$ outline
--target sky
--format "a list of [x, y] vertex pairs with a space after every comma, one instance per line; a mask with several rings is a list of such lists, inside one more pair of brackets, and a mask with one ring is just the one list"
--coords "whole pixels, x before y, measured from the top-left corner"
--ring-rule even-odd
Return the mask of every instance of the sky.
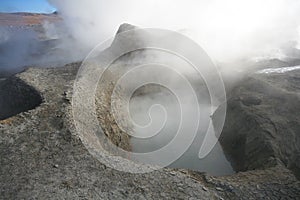
[[25, 12], [44, 13], [51, 13], [55, 11], [55, 8], [49, 4], [47, 0], [0, 0], [0, 12]]

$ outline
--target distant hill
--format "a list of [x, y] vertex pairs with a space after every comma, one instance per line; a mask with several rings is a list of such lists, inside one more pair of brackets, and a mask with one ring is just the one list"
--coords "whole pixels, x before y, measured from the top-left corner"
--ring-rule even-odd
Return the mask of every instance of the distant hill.
[[25, 13], [22, 12], [18, 13], [0, 13], [0, 26], [25, 26], [38, 25], [42, 24], [43, 21], [55, 22], [61, 20], [61, 19], [57, 14], [56, 12], [51, 14], [45, 14], [29, 13]]

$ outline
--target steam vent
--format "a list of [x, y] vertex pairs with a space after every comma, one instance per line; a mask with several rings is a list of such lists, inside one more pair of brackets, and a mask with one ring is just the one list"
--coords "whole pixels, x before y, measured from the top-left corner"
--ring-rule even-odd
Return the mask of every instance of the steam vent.
[[[148, 173], [131, 173], [119, 171], [100, 162], [97, 156], [104, 156], [101, 148], [93, 154], [77, 131], [73, 110], [74, 84], [79, 70], [82, 65], [83, 57], [55, 66], [51, 64], [46, 66], [41, 62], [11, 76], [0, 78], [0, 199], [191, 199], [219, 199], [299, 199], [300, 195], [300, 55], [294, 50], [294, 57], [287, 60], [271, 59], [249, 63], [235, 64], [249, 66], [246, 71], [237, 70], [227, 74], [225, 70], [221, 71], [225, 84], [227, 96], [227, 112], [224, 128], [218, 143], [222, 157], [232, 169], [231, 173], [218, 175], [188, 167], [182, 168], [170, 166]], [[95, 88], [95, 103], [97, 119], [108, 139], [114, 144], [124, 150], [131, 151], [135, 148], [132, 137], [118, 127], [111, 110], [111, 97], [114, 85], [125, 70], [130, 68], [134, 56], [143, 55], [144, 51], [120, 58], [119, 63], [114, 63], [113, 70], [104, 72], [105, 78], [99, 80], [107, 87]], [[38, 32], [38, 40], [44, 40], [47, 34], [43, 32], [43, 25], [35, 21], [36, 23], [18, 25], [17, 29], [32, 28]], [[149, 93], [159, 96], [161, 91], [154, 86], [142, 88], [135, 94], [136, 98], [142, 98]], [[59, 46], [48, 48], [50, 52], [46, 57], [63, 57], [69, 52]], [[131, 161], [130, 153], [126, 162], [117, 156], [109, 158], [112, 163], [126, 165], [127, 161], [143, 167], [151, 164]], [[55, 19], [58, 14], [34, 15], [35, 19], [40, 17], [49, 18], [56, 23], [63, 19]], [[135, 29], [134, 25], [122, 24], [117, 33]], [[131, 44], [138, 41], [143, 37], [136, 39], [132, 34], [124, 44]], [[201, 86], [202, 82], [193, 79], [193, 84]], [[84, 133], [89, 133], [93, 127], [87, 127]], [[115, 50], [113, 45], [104, 51]], [[50, 45], [64, 44], [57, 39], [56, 43]], [[231, 78], [232, 73], [238, 75], [236, 79]], [[211, 115], [212, 121], [216, 122], [215, 115]], [[199, 159], [198, 157], [192, 157], [187, 161]], [[2, 19], [6, 15], [0, 14], [0, 24]], [[155, 98], [151, 96], [146, 99], [150, 101]], [[215, 162], [212, 158], [206, 162]], [[27, 14], [28, 20], [33, 16]], [[40, 55], [34, 55], [37, 60]], [[220, 111], [218, 106], [215, 112]]]

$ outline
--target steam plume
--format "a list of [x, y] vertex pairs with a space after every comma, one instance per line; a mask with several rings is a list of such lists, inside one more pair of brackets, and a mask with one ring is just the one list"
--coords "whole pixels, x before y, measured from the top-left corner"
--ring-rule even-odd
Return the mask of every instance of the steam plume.
[[214, 60], [222, 62], [233, 61], [237, 59], [260, 57], [285, 57], [283, 49], [299, 47], [300, 7], [300, 2], [297, 0], [230, 0], [226, 1], [218, 0], [203, 0], [199, 1], [195, 0], [128, 0], [91, 0], [87, 1], [77, 0], [49, 0], [49, 2], [55, 6], [64, 19], [66, 25], [70, 34], [77, 40], [81, 47], [93, 48], [98, 43], [114, 35], [118, 26], [125, 22], [144, 27], [163, 28], [180, 31], [196, 40], [209, 54]]

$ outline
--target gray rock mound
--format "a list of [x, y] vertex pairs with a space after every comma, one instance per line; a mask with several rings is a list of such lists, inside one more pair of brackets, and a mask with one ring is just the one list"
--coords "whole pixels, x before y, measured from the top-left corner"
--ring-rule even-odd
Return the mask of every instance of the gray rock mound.
[[11, 77], [7, 79], [0, 82], [0, 120], [2, 120], [15, 115], [19, 113], [27, 111], [33, 109], [39, 105], [40, 105], [42, 101], [42, 97], [40, 95], [34, 88], [27, 84], [22, 80], [16, 77]]
[[282, 165], [292, 170], [299, 177], [300, 173], [299, 168], [300, 144], [300, 70], [283, 73], [259, 74], [252, 74], [232, 90], [228, 102], [228, 107], [226, 120], [224, 129], [220, 139], [222, 145], [235, 165], [236, 169], [241, 171], [257, 169], [264, 169], [273, 166]]

